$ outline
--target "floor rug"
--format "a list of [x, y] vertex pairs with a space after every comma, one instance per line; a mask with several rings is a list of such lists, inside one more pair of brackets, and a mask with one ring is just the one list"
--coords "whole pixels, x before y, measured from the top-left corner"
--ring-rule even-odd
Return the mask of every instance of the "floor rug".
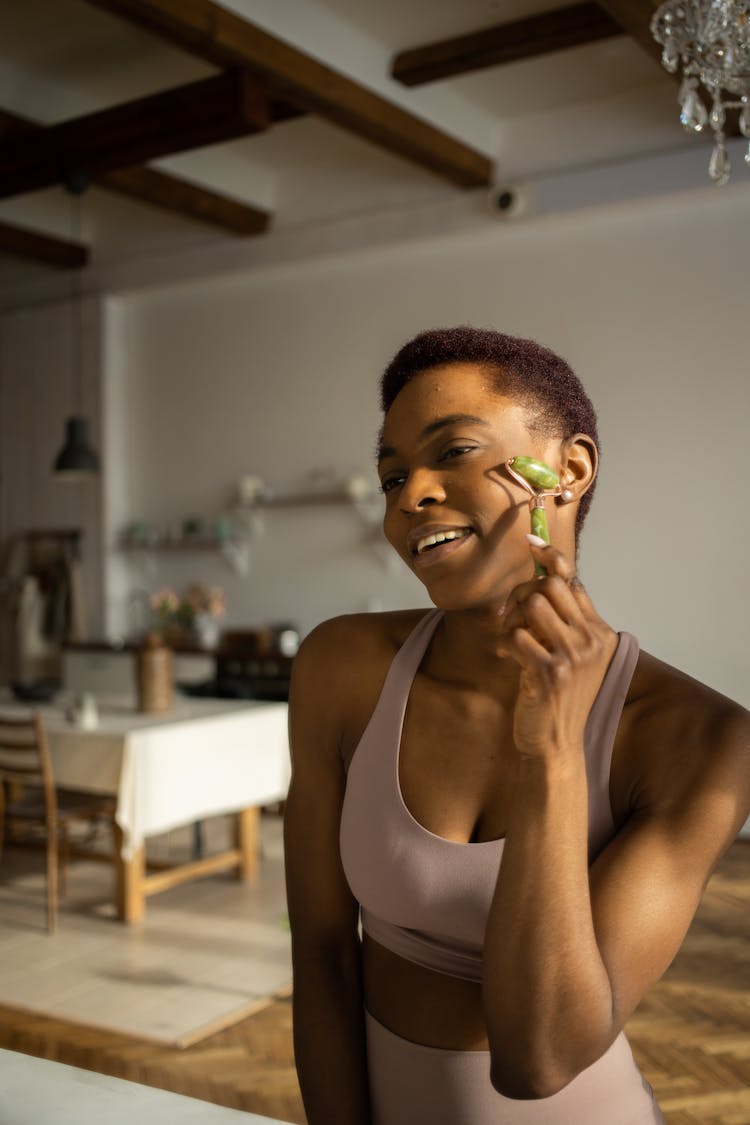
[[[180, 886], [147, 899], [144, 922], [131, 927], [115, 920], [111, 897], [111, 869], [104, 863], [78, 859], [70, 863], [67, 894], [61, 901], [57, 933], [50, 935], [46, 931], [43, 853], [7, 847], [0, 863], [0, 1003], [49, 1016], [184, 1047], [258, 1010], [278, 996], [288, 994], [291, 986], [291, 954], [285, 902], [281, 823], [279, 817], [261, 817], [262, 855], [258, 882], [244, 886], [229, 875], [218, 875]], [[183, 830], [154, 841], [150, 850], [180, 862], [193, 842], [192, 831]], [[232, 827], [224, 817], [204, 824], [205, 850], [221, 850]]]

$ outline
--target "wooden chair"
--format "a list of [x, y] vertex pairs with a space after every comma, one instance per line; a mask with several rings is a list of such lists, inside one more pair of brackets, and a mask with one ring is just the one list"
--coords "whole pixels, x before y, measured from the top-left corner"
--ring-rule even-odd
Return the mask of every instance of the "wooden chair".
[[69, 850], [68, 825], [73, 820], [89, 820], [105, 815], [113, 825], [116, 801], [113, 796], [56, 788], [42, 718], [38, 713], [28, 718], [13, 719], [0, 716], [0, 859], [6, 821], [21, 822], [40, 828], [45, 839], [46, 861], [47, 925], [50, 933], [55, 932], [57, 921], [58, 875], [61, 894], [65, 894], [66, 868]]

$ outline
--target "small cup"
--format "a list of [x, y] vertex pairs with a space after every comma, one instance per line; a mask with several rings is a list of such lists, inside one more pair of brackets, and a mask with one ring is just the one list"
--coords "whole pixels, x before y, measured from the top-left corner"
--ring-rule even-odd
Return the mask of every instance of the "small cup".
[[94, 729], [98, 726], [99, 720], [98, 709], [95, 696], [91, 693], [83, 693], [77, 696], [67, 713], [68, 720], [83, 729]]

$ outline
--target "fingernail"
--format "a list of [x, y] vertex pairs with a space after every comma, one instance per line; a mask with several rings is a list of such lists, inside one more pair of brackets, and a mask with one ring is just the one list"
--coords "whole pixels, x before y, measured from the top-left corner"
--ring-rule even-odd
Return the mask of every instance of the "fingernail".
[[538, 547], [547, 547], [548, 543], [541, 537], [531, 533], [527, 533], [526, 536], [528, 542], [532, 545]]

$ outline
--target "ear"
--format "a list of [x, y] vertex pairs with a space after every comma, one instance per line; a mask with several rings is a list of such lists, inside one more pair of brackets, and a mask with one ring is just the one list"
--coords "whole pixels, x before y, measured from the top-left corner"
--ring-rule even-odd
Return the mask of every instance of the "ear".
[[563, 444], [560, 477], [562, 485], [573, 493], [575, 500], [579, 500], [594, 482], [598, 469], [598, 451], [595, 442], [587, 435], [578, 433]]

